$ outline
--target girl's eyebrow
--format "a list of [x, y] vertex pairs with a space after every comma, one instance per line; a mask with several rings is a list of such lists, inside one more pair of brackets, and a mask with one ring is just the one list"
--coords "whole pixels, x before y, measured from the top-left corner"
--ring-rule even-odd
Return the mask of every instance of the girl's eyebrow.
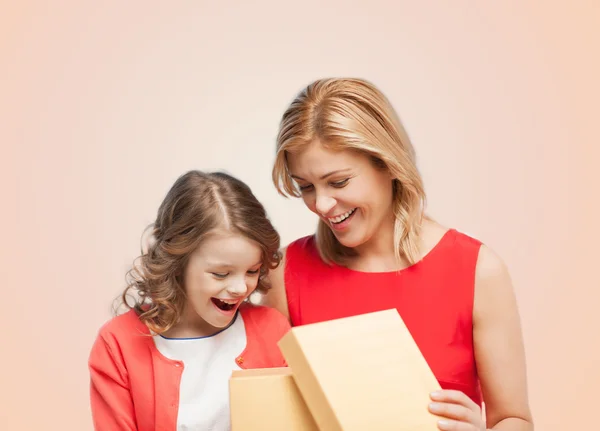
[[208, 266], [214, 267], [227, 268], [232, 268], [233, 266], [229, 263], [222, 262], [216, 261], [208, 261]]
[[[230, 263], [228, 263], [216, 261], [209, 261], [207, 262], [209, 267], [216, 267], [224, 269], [233, 269], [234, 267], [235, 266]], [[262, 259], [260, 261], [250, 267], [253, 267], [264, 264], [263, 263]]]

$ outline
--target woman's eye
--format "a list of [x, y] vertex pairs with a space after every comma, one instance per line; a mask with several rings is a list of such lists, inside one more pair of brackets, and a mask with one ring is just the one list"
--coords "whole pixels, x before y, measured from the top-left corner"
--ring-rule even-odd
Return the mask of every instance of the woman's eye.
[[228, 273], [212, 273], [214, 277], [215, 276], [217, 278], [223, 279], [227, 277], [228, 275]]
[[333, 182], [330, 184], [334, 187], [340, 188], [345, 186], [349, 182], [349, 178], [335, 182]]
[[310, 185], [305, 185], [303, 186], [298, 186], [300, 191], [307, 191], [309, 190], [314, 186]]

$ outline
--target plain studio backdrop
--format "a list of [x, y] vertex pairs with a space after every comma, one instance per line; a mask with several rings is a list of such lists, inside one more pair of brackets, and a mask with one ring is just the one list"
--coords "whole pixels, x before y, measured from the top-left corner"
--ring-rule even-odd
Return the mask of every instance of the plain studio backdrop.
[[112, 301], [124, 288], [124, 274], [139, 251], [141, 232], [152, 220], [162, 198], [177, 176], [190, 169], [223, 169], [246, 181], [265, 205], [285, 244], [314, 230], [317, 219], [298, 201], [279, 197], [269, 179], [279, 118], [295, 94], [313, 79], [334, 75], [368, 78], [384, 91], [398, 111], [415, 145], [429, 200], [428, 212], [439, 221], [478, 238], [496, 250], [507, 262], [517, 291], [527, 352], [531, 405], [539, 431], [593, 429], [600, 383], [598, 247], [599, 191], [597, 118], [599, 113], [600, 7], [598, 1], [373, 1], [357, 3], [306, 0], [302, 2], [119, 1], [99, 2], [2, 2], [0, 14], [0, 119], [2, 210], [1, 285], [0, 430], [92, 430], [88, 394], [87, 354], [99, 328], [110, 317]]

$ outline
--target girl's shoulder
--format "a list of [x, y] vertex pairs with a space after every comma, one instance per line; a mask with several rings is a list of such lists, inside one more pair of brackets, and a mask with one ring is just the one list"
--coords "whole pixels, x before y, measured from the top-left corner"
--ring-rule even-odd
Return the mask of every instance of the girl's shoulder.
[[288, 321], [283, 314], [274, 308], [262, 305], [258, 305], [250, 303], [245, 303], [240, 306], [240, 312], [245, 321], [248, 320], [252, 320], [258, 323], [265, 321], [273, 322]]
[[250, 303], [244, 303], [240, 308], [240, 313], [243, 319], [248, 333], [259, 331], [263, 334], [267, 334], [271, 333], [276, 337], [284, 335], [289, 330], [291, 326], [286, 317], [280, 312], [274, 308], [261, 305], [257, 305]]
[[104, 323], [100, 328], [98, 332], [98, 338], [102, 338], [106, 341], [115, 341], [120, 344], [124, 342], [130, 342], [143, 336], [147, 337], [151, 335], [148, 328], [139, 318], [137, 313], [133, 308], [124, 313], [116, 316]]
[[134, 361], [138, 362], [148, 360], [148, 355], [152, 352], [153, 340], [149, 329], [139, 318], [135, 310], [130, 310], [122, 314], [112, 318], [101, 326], [91, 349], [89, 360], [90, 365], [98, 368], [116, 366], [121, 369], [125, 369], [128, 362]]

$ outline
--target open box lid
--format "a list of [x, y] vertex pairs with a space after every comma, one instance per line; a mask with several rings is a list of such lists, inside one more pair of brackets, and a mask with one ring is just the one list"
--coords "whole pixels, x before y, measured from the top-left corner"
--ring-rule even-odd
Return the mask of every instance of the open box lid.
[[441, 387], [397, 311], [393, 309], [296, 327], [286, 334], [278, 344], [293, 373], [298, 388], [321, 431], [407, 430], [414, 431], [436, 431], [438, 417], [428, 412], [429, 393]]

